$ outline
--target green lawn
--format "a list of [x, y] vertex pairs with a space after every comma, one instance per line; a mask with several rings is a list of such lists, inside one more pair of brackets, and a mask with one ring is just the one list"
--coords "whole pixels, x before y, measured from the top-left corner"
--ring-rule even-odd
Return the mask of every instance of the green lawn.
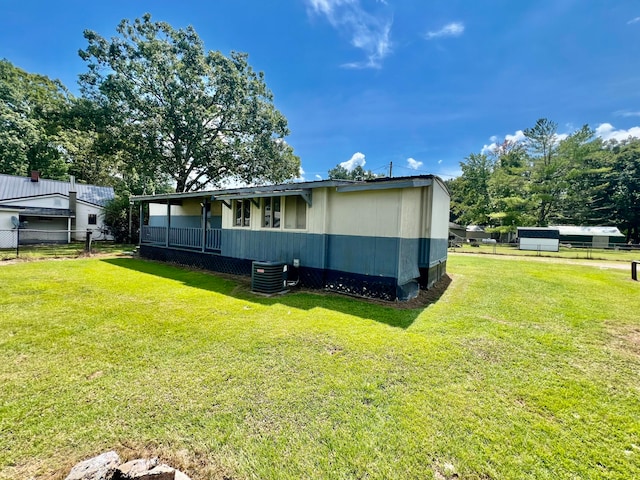
[[[0, 260], [10, 260], [18, 258], [24, 260], [29, 260], [55, 258], [67, 258], [87, 256], [84, 242], [76, 242], [67, 244], [50, 244], [22, 245], [17, 249], [0, 249]], [[135, 245], [118, 244], [107, 241], [95, 241], [91, 243], [91, 254], [121, 254], [125, 252], [131, 252], [135, 249]]]
[[113, 448], [126, 458], [155, 453], [197, 479], [399, 478], [528, 479], [640, 478], [640, 283], [631, 281], [629, 270], [473, 255], [453, 254], [447, 266], [453, 280], [444, 294], [427, 308], [401, 309], [340, 296], [303, 292], [272, 298], [255, 297], [245, 283], [132, 258], [90, 259], [14, 263], [0, 267], [0, 479], [63, 479], [74, 462]]
[[563, 259], [580, 259], [599, 260], [629, 262], [633, 260], [640, 260], [640, 250], [625, 250], [626, 245], [621, 245], [619, 249], [606, 249], [579, 247], [560, 247], [558, 252], [519, 250], [516, 244], [480, 244], [473, 246], [467, 243], [462, 243], [459, 247], [450, 248], [450, 252], [457, 253], [484, 254], [525, 256], [529, 257], [534, 256]]

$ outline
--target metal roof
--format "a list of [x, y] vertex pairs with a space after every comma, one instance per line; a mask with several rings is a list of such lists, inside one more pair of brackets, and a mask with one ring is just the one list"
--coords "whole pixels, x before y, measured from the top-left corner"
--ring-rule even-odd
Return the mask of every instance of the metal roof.
[[371, 190], [385, 188], [401, 188], [423, 186], [427, 185], [430, 181], [437, 180], [446, 190], [446, 187], [439, 178], [433, 175], [423, 175], [419, 176], [397, 177], [388, 177], [362, 181], [344, 180], [323, 180], [307, 182], [295, 182], [283, 184], [262, 186], [245, 187], [194, 192], [162, 194], [156, 195], [140, 195], [131, 197], [135, 201], [160, 201], [170, 199], [201, 197], [211, 196], [215, 197], [235, 195], [248, 195], [263, 196], [275, 192], [285, 192], [289, 190], [302, 190], [318, 188], [335, 187], [342, 191], [348, 191], [353, 189], [362, 190]]
[[558, 229], [561, 235], [583, 236], [612, 236], [625, 237], [616, 226], [581, 226], [561, 225], [559, 226], [551, 226], [548, 228]]
[[44, 179], [40, 178], [37, 182], [33, 182], [30, 177], [15, 176], [0, 174], [0, 201], [15, 200], [20, 199], [59, 194], [68, 197], [70, 191], [76, 191], [78, 200], [99, 206], [104, 206], [115, 197], [114, 189], [111, 187], [74, 183], [74, 189], [71, 182]]

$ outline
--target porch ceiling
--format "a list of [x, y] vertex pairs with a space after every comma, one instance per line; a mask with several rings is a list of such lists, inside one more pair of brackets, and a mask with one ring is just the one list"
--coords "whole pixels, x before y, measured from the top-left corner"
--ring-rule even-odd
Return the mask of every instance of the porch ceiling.
[[312, 193], [311, 189], [286, 189], [288, 190], [258, 191], [242, 193], [232, 193], [216, 195], [212, 195], [212, 200], [231, 200], [246, 199], [261, 198], [287, 196], [301, 196], [309, 206], [312, 206]]

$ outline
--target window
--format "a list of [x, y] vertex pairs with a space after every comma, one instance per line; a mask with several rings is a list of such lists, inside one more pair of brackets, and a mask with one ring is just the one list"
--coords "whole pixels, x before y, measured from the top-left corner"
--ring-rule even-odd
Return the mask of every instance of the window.
[[97, 225], [97, 214], [88, 214], [88, 224], [91, 225]]
[[306, 220], [307, 204], [301, 196], [295, 196], [289, 196], [285, 198], [285, 222], [284, 229], [306, 229]]
[[235, 215], [234, 224], [236, 226], [242, 227], [246, 227], [250, 226], [251, 201], [247, 199], [245, 200], [234, 200], [234, 211]]
[[262, 215], [263, 219], [262, 226], [266, 228], [280, 228], [281, 208], [281, 201], [280, 197], [271, 197], [264, 199]]

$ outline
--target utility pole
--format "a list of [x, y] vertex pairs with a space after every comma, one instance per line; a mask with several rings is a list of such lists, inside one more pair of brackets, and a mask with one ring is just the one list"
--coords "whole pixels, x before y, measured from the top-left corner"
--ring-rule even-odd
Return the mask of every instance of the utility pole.
[[389, 177], [392, 177], [392, 173], [393, 163], [391, 160], [389, 167]]

